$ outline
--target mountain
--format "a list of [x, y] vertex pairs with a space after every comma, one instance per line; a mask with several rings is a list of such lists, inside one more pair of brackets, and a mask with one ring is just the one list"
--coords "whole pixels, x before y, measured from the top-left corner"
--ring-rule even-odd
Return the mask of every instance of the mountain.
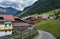
[[34, 4], [30, 6], [25, 8], [21, 14], [19, 14], [19, 16], [23, 16], [32, 15], [37, 13], [40, 14], [44, 12], [50, 11], [51, 10], [60, 8], [60, 0], [38, 0], [38, 1], [34, 3]]
[[15, 15], [15, 16], [19, 15], [22, 11], [18, 11]]
[[21, 12], [11, 7], [3, 8], [5, 7], [0, 7], [0, 14], [10, 14], [15, 16], [15, 15], [19, 13], [17, 12]]

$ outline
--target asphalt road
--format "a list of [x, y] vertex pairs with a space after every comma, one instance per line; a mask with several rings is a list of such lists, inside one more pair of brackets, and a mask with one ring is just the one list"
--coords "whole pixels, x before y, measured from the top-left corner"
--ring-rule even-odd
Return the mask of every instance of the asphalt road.
[[33, 39], [57, 39], [50, 33], [45, 31], [39, 30], [38, 29], [39, 34]]

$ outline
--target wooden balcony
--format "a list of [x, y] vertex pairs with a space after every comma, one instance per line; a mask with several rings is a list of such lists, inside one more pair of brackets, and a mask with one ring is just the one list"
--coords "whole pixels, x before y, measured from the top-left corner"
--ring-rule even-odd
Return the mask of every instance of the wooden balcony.
[[0, 27], [0, 31], [8, 30], [12, 30], [13, 29], [12, 25], [11, 27]]

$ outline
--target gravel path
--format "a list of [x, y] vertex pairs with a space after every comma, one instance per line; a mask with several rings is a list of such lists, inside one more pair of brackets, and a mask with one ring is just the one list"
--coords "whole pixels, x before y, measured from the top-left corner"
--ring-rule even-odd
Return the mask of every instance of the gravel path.
[[39, 30], [38, 29], [39, 34], [33, 39], [56, 39], [52, 34], [45, 31]]

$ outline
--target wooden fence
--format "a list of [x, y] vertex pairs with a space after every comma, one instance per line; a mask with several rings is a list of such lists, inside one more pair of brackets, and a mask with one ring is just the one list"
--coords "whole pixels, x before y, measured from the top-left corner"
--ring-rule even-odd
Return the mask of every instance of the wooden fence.
[[16, 38], [17, 39], [30, 39], [33, 35], [37, 33], [37, 30], [35, 29], [30, 29], [23, 31], [19, 33], [21, 35]]
[[23, 31], [22, 34], [22, 39], [25, 39], [32, 38], [30, 37], [38, 32], [34, 29], [28, 29], [30, 30]]
[[[5, 36], [5, 39], [30, 39], [33, 35], [37, 33], [37, 30], [35, 29], [30, 29], [20, 32], [18, 32], [19, 34], [16, 33], [16, 35], [13, 35]], [[2, 36], [2, 38], [3, 38], [3, 37]]]

